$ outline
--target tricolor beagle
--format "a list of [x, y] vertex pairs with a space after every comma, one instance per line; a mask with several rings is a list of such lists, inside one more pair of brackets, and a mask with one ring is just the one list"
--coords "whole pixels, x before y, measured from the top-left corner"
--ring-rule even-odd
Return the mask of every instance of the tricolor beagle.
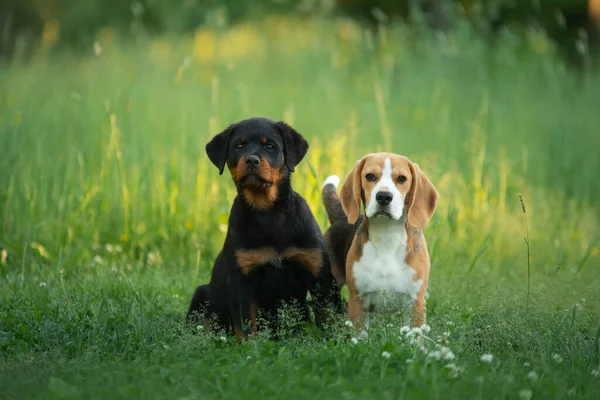
[[[358, 161], [341, 188], [340, 197], [335, 193], [340, 179], [336, 176], [327, 177], [322, 190], [323, 199], [331, 225], [325, 235], [332, 271], [340, 288], [346, 283], [349, 290], [348, 316], [356, 328], [368, 328], [369, 311], [380, 305], [397, 305], [410, 307], [410, 323], [414, 328], [425, 323], [425, 295], [429, 279], [430, 259], [422, 230], [433, 216], [439, 196], [437, 190], [417, 165], [405, 157], [390, 153], [376, 153], [367, 155]], [[361, 202], [364, 207], [364, 215], [360, 214]]]

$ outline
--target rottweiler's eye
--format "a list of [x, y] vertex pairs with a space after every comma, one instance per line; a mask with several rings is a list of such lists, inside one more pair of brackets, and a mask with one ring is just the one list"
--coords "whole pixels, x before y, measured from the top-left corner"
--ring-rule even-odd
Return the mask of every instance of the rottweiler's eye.
[[365, 177], [367, 180], [368, 181], [372, 182], [376, 180], [376, 176], [374, 174], [370, 173], [368, 173]]
[[407, 176], [401, 175], [397, 178], [397, 182], [403, 184], [401, 183], [405, 183], [407, 179], [406, 177]]
[[234, 147], [239, 150], [243, 148], [244, 146], [244, 144], [240, 142], [238, 143], [236, 143]]
[[267, 143], [265, 146], [266, 150], [272, 150], [274, 149], [274, 145], [270, 143]]

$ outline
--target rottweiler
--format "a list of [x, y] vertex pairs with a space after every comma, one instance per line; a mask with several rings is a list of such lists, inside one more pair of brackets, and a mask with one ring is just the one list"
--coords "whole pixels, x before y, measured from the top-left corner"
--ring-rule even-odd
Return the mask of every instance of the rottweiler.
[[224, 246], [216, 258], [209, 283], [196, 287], [187, 315], [188, 322], [197, 323], [201, 320], [215, 328], [220, 328], [236, 335], [239, 343], [248, 340], [248, 334], [257, 332], [257, 316], [260, 311], [270, 329], [276, 332], [279, 325], [277, 313], [282, 304], [293, 303], [299, 308], [302, 321], [311, 322], [307, 293], [311, 297], [316, 325], [321, 327], [327, 310], [341, 311], [342, 301], [336, 281], [332, 275], [323, 235], [306, 201], [291, 187], [291, 174], [307, 153], [309, 145], [302, 135], [283, 121], [276, 122], [268, 118], [254, 117], [233, 124], [212, 138], [206, 146], [206, 154], [222, 175], [226, 164], [237, 189], [229, 217]]

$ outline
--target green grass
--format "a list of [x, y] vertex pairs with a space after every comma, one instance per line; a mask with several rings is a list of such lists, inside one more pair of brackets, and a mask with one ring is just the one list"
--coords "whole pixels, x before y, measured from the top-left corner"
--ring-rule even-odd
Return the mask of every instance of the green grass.
[[[399, 27], [386, 27], [378, 40], [350, 23], [275, 19], [229, 31], [202, 31], [193, 38], [165, 38], [126, 44], [105, 33], [100, 36], [100, 55], [39, 55], [28, 63], [15, 62], [0, 69], [0, 352], [0, 398], [313, 398], [519, 398], [528, 389], [534, 398], [597, 398], [600, 391], [599, 363], [600, 301], [598, 289], [600, 214], [596, 199], [600, 196], [599, 73], [577, 75], [563, 67], [543, 38], [504, 38], [492, 49], [462, 30], [445, 43]], [[274, 343], [262, 337], [243, 345], [185, 326], [183, 320], [193, 288], [206, 280], [223, 239], [234, 188], [229, 176], [220, 176], [204, 154], [204, 144], [229, 123], [255, 114], [288, 121], [310, 141], [311, 149], [293, 177], [293, 185], [307, 200], [325, 230], [327, 226], [319, 195], [321, 181], [331, 173], [345, 176], [358, 157], [378, 149], [401, 153], [420, 164], [441, 194], [436, 214], [426, 232], [432, 263], [428, 307], [429, 338], [424, 343], [432, 352], [437, 341], [453, 350], [458, 373], [400, 337], [399, 318], [380, 316], [367, 340], [352, 344], [353, 332], [339, 318], [322, 334], [310, 328]], [[525, 217], [528, 223], [531, 258], [527, 260]], [[480, 360], [486, 352], [494, 355], [491, 364]], [[523, 214], [519, 194], [523, 196], [528, 212]], [[526, 308], [530, 265], [530, 305]]]

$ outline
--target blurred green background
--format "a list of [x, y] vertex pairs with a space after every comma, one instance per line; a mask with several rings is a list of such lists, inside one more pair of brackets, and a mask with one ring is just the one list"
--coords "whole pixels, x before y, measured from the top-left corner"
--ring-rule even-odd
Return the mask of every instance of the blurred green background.
[[[597, 60], [599, 1], [589, 1], [330, 1], [91, 1], [5, 0], [0, 3], [0, 375], [0, 398], [109, 398], [240, 398], [289, 397], [290, 387], [302, 391], [297, 397], [398, 398], [400, 393], [428, 399], [501, 398], [596, 398], [600, 368], [600, 300], [598, 284], [600, 265], [600, 73]], [[464, 371], [456, 380], [441, 360], [434, 362], [398, 340], [399, 321], [382, 322], [369, 341], [354, 347], [343, 321], [329, 331], [333, 340], [295, 335], [276, 344], [257, 341], [245, 346], [227, 346], [216, 336], [194, 334], [183, 323], [193, 288], [208, 280], [214, 260], [223, 243], [235, 188], [226, 172], [220, 177], [203, 150], [209, 139], [234, 121], [258, 115], [287, 121], [310, 141], [310, 150], [293, 175], [293, 186], [307, 201], [324, 231], [328, 225], [320, 197], [321, 182], [330, 174], [345, 176], [357, 159], [372, 151], [395, 151], [417, 162], [441, 194], [437, 209], [425, 232], [432, 262], [427, 313], [435, 341], [449, 345], [457, 356], [451, 371]], [[481, 353], [493, 353], [494, 363], [481, 363]]]

